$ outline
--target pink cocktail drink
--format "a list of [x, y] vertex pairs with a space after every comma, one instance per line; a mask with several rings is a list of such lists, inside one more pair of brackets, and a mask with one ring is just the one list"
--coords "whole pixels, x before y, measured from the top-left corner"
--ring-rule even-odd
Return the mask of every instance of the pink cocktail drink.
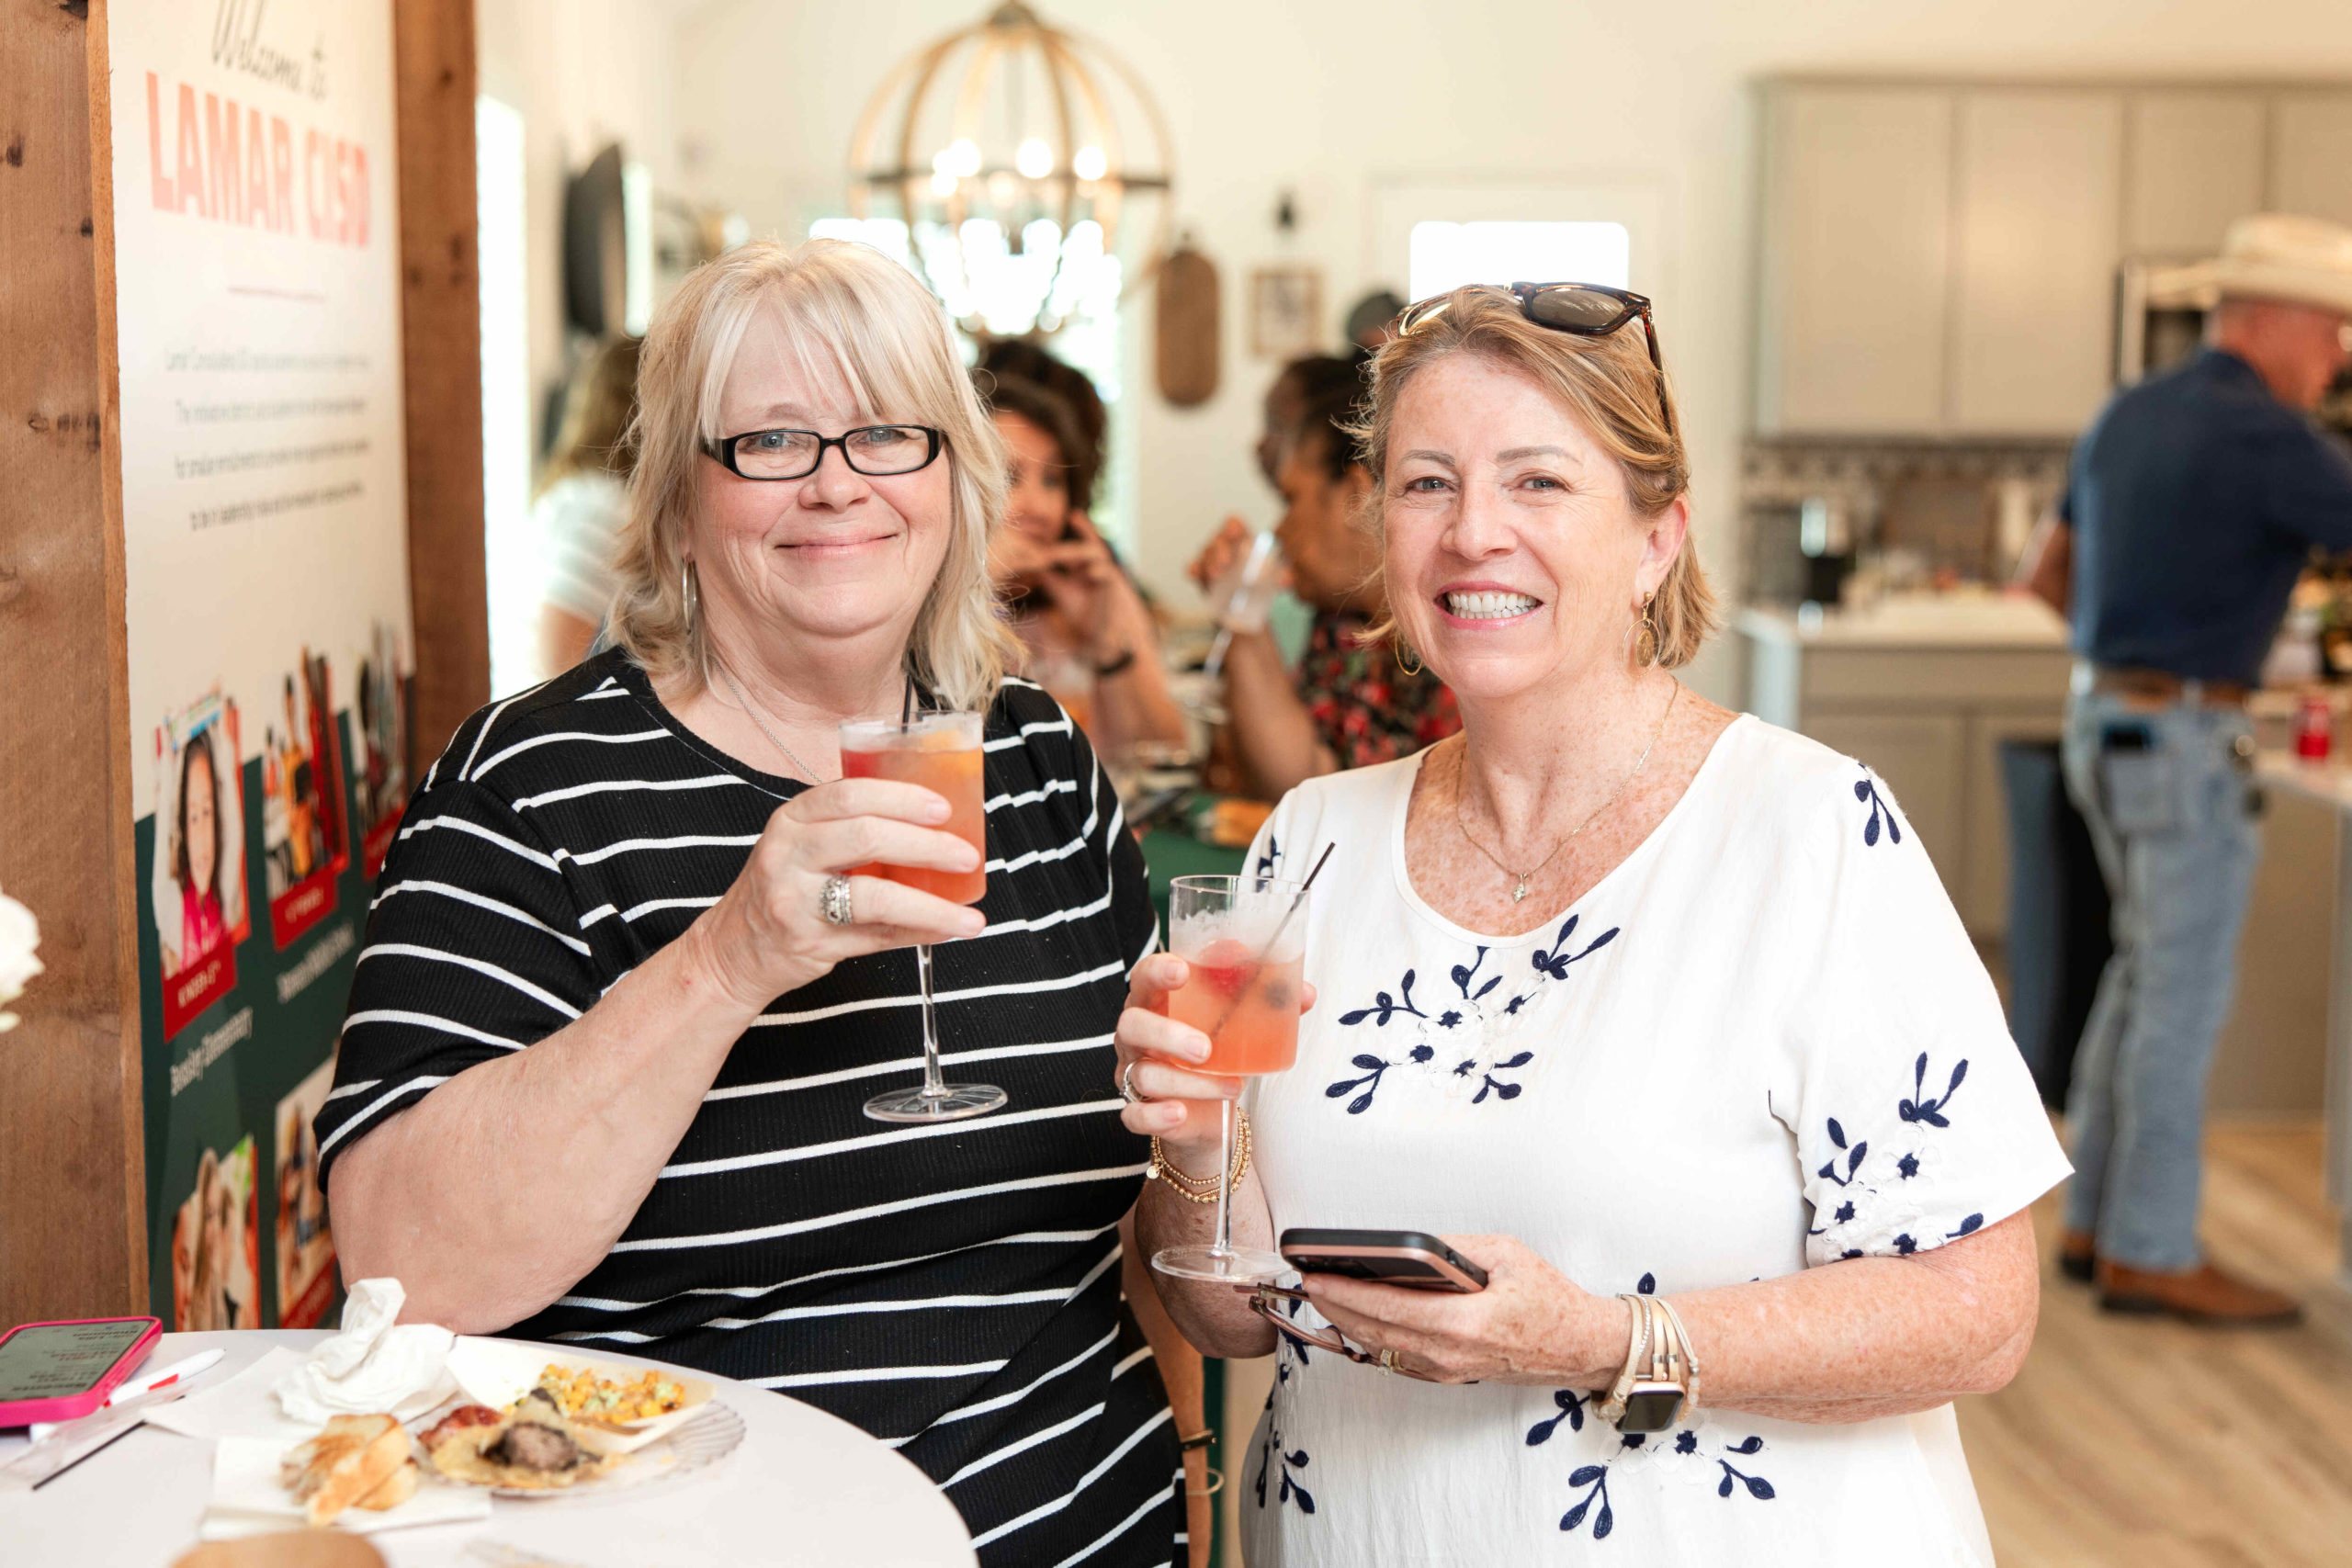
[[[943, 829], [968, 841], [985, 861], [985, 797], [981, 722], [978, 715], [926, 715], [904, 726], [884, 722], [843, 727], [841, 754], [843, 778], [879, 778], [919, 784], [944, 796], [951, 813]], [[964, 874], [868, 863], [852, 873], [886, 878], [959, 904], [977, 904], [987, 893], [984, 866]]]
[[1288, 1070], [1296, 1061], [1304, 955], [1295, 951], [1284, 959], [1259, 962], [1256, 952], [1243, 941], [1222, 937], [1184, 956], [1191, 966], [1187, 983], [1170, 997], [1170, 1016], [1209, 1035], [1213, 1048], [1198, 1070], [1216, 1076], [1240, 1077]]
[[[843, 778], [877, 778], [922, 785], [945, 799], [950, 816], [941, 827], [971, 845], [981, 859], [968, 873], [869, 863], [856, 866], [850, 874], [882, 878], [959, 904], [978, 904], [987, 893], [984, 716], [967, 712], [922, 714], [902, 720], [849, 721], [839, 728]], [[933, 951], [929, 943], [915, 944], [923, 1051], [923, 1084], [919, 1089], [879, 1094], [865, 1103], [865, 1115], [884, 1122], [921, 1123], [956, 1120], [994, 1111], [1008, 1102], [1004, 1090], [990, 1084], [948, 1084], [942, 1076]]]

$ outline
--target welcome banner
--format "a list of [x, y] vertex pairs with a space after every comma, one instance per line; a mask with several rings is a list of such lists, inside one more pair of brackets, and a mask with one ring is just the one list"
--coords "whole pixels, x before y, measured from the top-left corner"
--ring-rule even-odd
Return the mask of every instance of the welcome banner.
[[108, 20], [129, 669], [137, 852], [153, 1303], [175, 1328], [315, 1324], [333, 1305], [334, 1250], [308, 1126], [324, 1089], [375, 873], [404, 801], [408, 614], [391, 9], [388, 0], [114, 0]]

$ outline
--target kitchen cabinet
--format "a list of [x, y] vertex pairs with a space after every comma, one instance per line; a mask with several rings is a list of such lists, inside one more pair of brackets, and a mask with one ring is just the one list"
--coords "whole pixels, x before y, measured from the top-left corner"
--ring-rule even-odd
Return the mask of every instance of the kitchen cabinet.
[[1948, 424], [1969, 434], [2067, 434], [2086, 424], [2110, 389], [2114, 275], [2120, 260], [2122, 95], [2052, 89], [1966, 92], [1960, 101], [1956, 239]]
[[2218, 253], [2229, 222], [2265, 207], [2267, 104], [2259, 93], [2169, 90], [2132, 94], [2128, 113], [2124, 232], [2124, 253], [2132, 257], [2198, 260]]
[[2188, 260], [2214, 254], [2231, 220], [2261, 209], [2303, 212], [2352, 225], [2352, 89], [2186, 83], [2049, 85], [1786, 79], [1763, 88], [1754, 423], [1758, 434], [2068, 437], [2079, 433], [2111, 389], [2115, 282], [2125, 259]]
[[1758, 418], [1770, 428], [1866, 432], [1918, 429], [1940, 420], [1951, 202], [1951, 95], [1909, 89], [1824, 87], [1783, 94], [1773, 99], [1769, 114], [1766, 208], [1771, 232], [1765, 250]]
[[2271, 175], [2268, 204], [2273, 209], [2304, 214], [2352, 225], [2352, 93], [2289, 92], [2278, 95], [2274, 103], [2271, 133]]
[[2011, 738], [2055, 739], [2061, 732], [2072, 664], [2063, 623], [2036, 602], [2005, 599], [1887, 604], [1875, 612], [1835, 614], [1814, 625], [1780, 611], [1752, 608], [1740, 612], [1736, 624], [1747, 656], [1747, 711], [1857, 759], [1883, 779], [1932, 863], [1973, 938], [1996, 942], [2007, 930], [2008, 830], [1997, 747]]

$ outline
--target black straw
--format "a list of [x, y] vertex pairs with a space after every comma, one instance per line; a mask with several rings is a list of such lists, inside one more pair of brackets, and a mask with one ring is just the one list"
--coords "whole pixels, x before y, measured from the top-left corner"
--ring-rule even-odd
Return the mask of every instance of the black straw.
[[914, 696], [914, 683], [910, 672], [907, 676], [902, 703], [902, 712], [900, 724], [902, 731], [911, 724], [911, 706]]

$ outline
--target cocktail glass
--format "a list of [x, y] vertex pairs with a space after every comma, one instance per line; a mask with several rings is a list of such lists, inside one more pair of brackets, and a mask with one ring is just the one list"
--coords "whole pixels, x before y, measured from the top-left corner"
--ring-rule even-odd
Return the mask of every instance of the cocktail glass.
[[[853, 874], [878, 876], [962, 904], [978, 903], [986, 893], [983, 716], [977, 713], [928, 713], [901, 721], [886, 719], [843, 722], [839, 730], [843, 777], [880, 778], [920, 784], [944, 796], [951, 809], [945, 830], [963, 838], [980, 852], [984, 865], [966, 874], [874, 863], [862, 865]], [[949, 1085], [942, 1076], [935, 1014], [932, 945], [915, 946], [920, 988], [925, 1081], [919, 1089], [876, 1095], [864, 1108], [868, 1118], [893, 1122], [933, 1122], [975, 1117], [1003, 1107], [1009, 1098], [1001, 1089], [989, 1084]]]
[[[1170, 945], [1191, 965], [1186, 984], [1170, 996], [1170, 1016], [1201, 1030], [1211, 1041], [1210, 1055], [1193, 1070], [1219, 1077], [1249, 1077], [1286, 1070], [1296, 1061], [1308, 894], [1300, 883], [1261, 876], [1178, 876], [1170, 885]], [[1178, 1278], [1238, 1284], [1268, 1282], [1294, 1270], [1276, 1252], [1234, 1247], [1231, 1240], [1231, 1184], [1235, 1127], [1234, 1100], [1223, 1099], [1214, 1242], [1162, 1248], [1152, 1259], [1153, 1268]]]

